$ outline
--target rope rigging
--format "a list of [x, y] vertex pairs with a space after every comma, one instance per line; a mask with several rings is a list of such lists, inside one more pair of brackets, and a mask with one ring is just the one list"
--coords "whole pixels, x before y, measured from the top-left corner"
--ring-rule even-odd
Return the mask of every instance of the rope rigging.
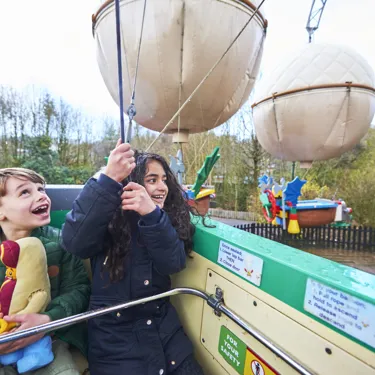
[[127, 114], [129, 119], [129, 123], [127, 128], [126, 137], [125, 134], [124, 117], [123, 94], [122, 68], [121, 49], [121, 34], [120, 11], [120, 0], [115, 0], [116, 26], [117, 51], [118, 71], [119, 92], [120, 110], [120, 121], [121, 137], [122, 143], [129, 143], [131, 140], [132, 123], [133, 119], [137, 112], [136, 111], [135, 103], [136, 85], [138, 72], [141, 47], [143, 34], [144, 24], [146, 10], [147, 0], [144, 0], [143, 12], [142, 19], [140, 37], [138, 47], [136, 65], [132, 91], [131, 96], [130, 104], [127, 110]]
[[123, 90], [122, 69], [121, 46], [121, 39], [120, 16], [120, 0], [115, 0], [116, 32], [117, 57], [118, 67], [118, 72], [119, 94], [120, 119], [121, 138], [123, 144], [125, 140], [124, 122], [123, 103]]

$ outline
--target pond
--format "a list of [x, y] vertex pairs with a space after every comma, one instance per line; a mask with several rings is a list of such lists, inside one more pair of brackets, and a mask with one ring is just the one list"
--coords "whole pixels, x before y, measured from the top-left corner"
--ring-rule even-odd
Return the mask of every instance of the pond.
[[327, 248], [326, 249], [312, 248], [303, 249], [302, 250], [321, 257], [358, 269], [375, 275], [375, 252], [363, 251], [355, 250], [347, 250]]

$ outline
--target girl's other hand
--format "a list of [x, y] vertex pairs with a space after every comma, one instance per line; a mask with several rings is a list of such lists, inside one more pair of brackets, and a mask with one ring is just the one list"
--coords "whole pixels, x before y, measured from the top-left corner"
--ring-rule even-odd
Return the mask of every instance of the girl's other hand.
[[143, 216], [155, 210], [156, 206], [147, 192], [145, 188], [141, 185], [134, 182], [130, 182], [129, 184], [124, 187], [123, 192], [121, 196], [122, 204], [122, 210], [132, 210], [138, 212], [142, 216]]

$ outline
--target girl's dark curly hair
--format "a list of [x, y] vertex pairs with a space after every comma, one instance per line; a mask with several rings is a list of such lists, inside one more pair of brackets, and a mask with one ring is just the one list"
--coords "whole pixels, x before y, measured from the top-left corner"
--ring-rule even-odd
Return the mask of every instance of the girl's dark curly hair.
[[[195, 227], [191, 222], [189, 214], [198, 215], [197, 211], [189, 205], [184, 197], [184, 192], [170, 168], [165, 159], [159, 155], [150, 153], [135, 151], [135, 158], [136, 166], [129, 177], [123, 181], [124, 187], [130, 180], [144, 186], [144, 178], [147, 172], [149, 161], [156, 161], [161, 164], [166, 174], [166, 183], [168, 187], [168, 192], [163, 209], [168, 215], [174, 228], [176, 229], [180, 239], [184, 241], [186, 255], [190, 253], [193, 245], [192, 239], [195, 231]], [[109, 245], [107, 249], [107, 260], [104, 268], [108, 270], [111, 283], [123, 279], [125, 262], [130, 251], [131, 243], [131, 232], [130, 223], [136, 219], [137, 213], [130, 211], [123, 211], [120, 206], [109, 225]]]

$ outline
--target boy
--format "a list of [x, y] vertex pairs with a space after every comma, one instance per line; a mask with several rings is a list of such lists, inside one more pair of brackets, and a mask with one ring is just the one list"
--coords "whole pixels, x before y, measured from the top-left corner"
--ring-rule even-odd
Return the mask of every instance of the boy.
[[[47, 226], [50, 222], [50, 212], [51, 202], [45, 191], [45, 181], [43, 177], [31, 170], [20, 168], [6, 168], [0, 170], [0, 240], [16, 240], [30, 236], [40, 238], [46, 250], [48, 269], [51, 286], [51, 301], [44, 313], [17, 315], [5, 319], [18, 322], [20, 324], [17, 330], [22, 330], [87, 311], [90, 293], [90, 284], [85, 270], [82, 261], [62, 249], [59, 244], [60, 232], [56, 229]], [[69, 344], [76, 347], [86, 356], [86, 343], [85, 324], [77, 324], [54, 332], [53, 343], [54, 361], [45, 367], [31, 372], [35, 375], [45, 375], [49, 374], [62, 375], [79, 375], [69, 350]], [[0, 345], [0, 354], [5, 354], [26, 346], [40, 339], [45, 334], [40, 334], [23, 339]], [[14, 367], [8, 366], [0, 369], [0, 375], [14, 375], [18, 373]], [[0, 261], [0, 285], [4, 281], [5, 267]]]

